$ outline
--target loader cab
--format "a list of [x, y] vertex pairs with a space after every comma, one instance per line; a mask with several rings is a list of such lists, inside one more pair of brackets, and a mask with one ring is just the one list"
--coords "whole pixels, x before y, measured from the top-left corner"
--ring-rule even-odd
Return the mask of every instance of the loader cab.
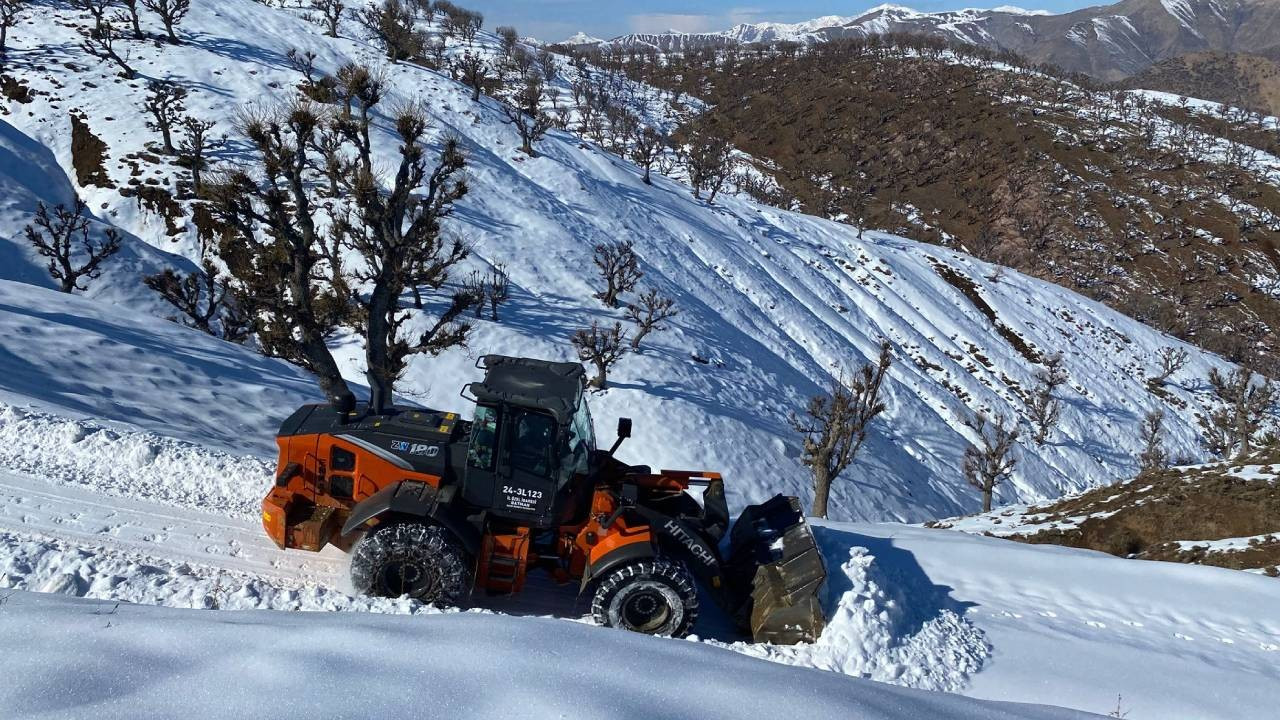
[[485, 381], [470, 384], [467, 389], [477, 404], [466, 452], [467, 462], [462, 491], [465, 502], [492, 515], [536, 527], [550, 527], [558, 523], [570, 508], [563, 507], [566, 497], [580, 495], [571, 491], [589, 475], [589, 463], [596, 449], [594, 430], [585, 396], [585, 374], [579, 363], [558, 363], [487, 355], [479, 364], [486, 372]]

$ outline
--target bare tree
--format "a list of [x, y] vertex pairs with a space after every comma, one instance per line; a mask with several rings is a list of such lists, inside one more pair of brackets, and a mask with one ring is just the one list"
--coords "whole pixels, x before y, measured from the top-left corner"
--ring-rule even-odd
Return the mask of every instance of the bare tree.
[[1140, 436], [1143, 442], [1143, 450], [1139, 457], [1140, 472], [1144, 474], [1165, 469], [1169, 463], [1168, 453], [1164, 445], [1163, 436], [1164, 414], [1163, 410], [1156, 410], [1146, 414], [1142, 423]]
[[893, 360], [888, 342], [881, 344], [878, 362], [864, 365], [849, 378], [842, 372], [833, 379], [828, 395], [811, 396], [804, 417], [792, 413], [790, 422], [793, 428], [803, 435], [802, 462], [812, 471], [815, 495], [811, 513], [817, 517], [826, 518], [831, 486], [855, 459], [866, 439], [871, 422], [887, 409], [880, 396], [884, 378]]
[[525, 83], [515, 90], [507, 93], [501, 108], [509, 124], [515, 127], [522, 141], [521, 151], [535, 158], [537, 154], [532, 144], [543, 137], [554, 124], [554, 119], [542, 111], [541, 107], [544, 96], [544, 88], [540, 79], [531, 76]]
[[123, 78], [132, 79], [136, 77], [136, 72], [116, 50], [115, 41], [120, 37], [111, 21], [104, 21], [100, 26], [91, 28], [87, 27], [78, 28], [81, 38], [81, 49], [90, 55], [112, 63], [119, 67]]
[[320, 14], [326, 28], [326, 34], [332, 38], [337, 38], [342, 16], [347, 7], [341, 0], [311, 0], [311, 7]]
[[490, 320], [498, 322], [500, 305], [506, 302], [510, 295], [510, 279], [504, 263], [497, 263], [486, 272], [473, 269], [465, 284], [465, 291], [473, 300], [476, 319], [483, 317], [485, 308], [490, 307]]
[[500, 41], [500, 49], [504, 57], [509, 58], [519, 43], [519, 36], [516, 28], [509, 26], [498, 26], [495, 31]]
[[665, 151], [668, 143], [668, 138], [659, 131], [651, 127], [645, 127], [634, 134], [630, 150], [630, 159], [644, 170], [643, 178], [644, 184], [652, 184], [651, 173], [653, 166]]
[[164, 153], [171, 155], [177, 154], [172, 141], [172, 130], [181, 122], [182, 114], [185, 110], [184, 103], [187, 96], [186, 88], [171, 82], [160, 80], [153, 80], [148, 83], [148, 95], [145, 101], [145, 108], [153, 119], [145, 124], [147, 128], [161, 133]]
[[385, 49], [387, 59], [392, 62], [416, 58], [422, 56], [426, 47], [426, 36], [415, 28], [416, 17], [413, 7], [399, 0], [384, 0], [380, 5], [372, 5], [361, 10], [356, 16], [358, 21], [372, 33]]
[[3, 69], [4, 61], [7, 50], [8, 32], [21, 21], [23, 13], [27, 5], [27, 0], [0, 0], [0, 69]]
[[1153, 377], [1148, 379], [1148, 384], [1157, 387], [1164, 385], [1172, 375], [1176, 373], [1186, 366], [1189, 360], [1188, 352], [1184, 349], [1167, 346], [1159, 349], [1155, 355], [1159, 364], [1159, 372]]
[[454, 203], [468, 192], [462, 174], [466, 163], [457, 136], [446, 136], [438, 155], [427, 152], [427, 112], [417, 104], [392, 109], [392, 119], [400, 142], [399, 161], [391, 187], [381, 189], [369, 141], [373, 102], [360, 101], [358, 111], [340, 119], [338, 126], [355, 150], [356, 162], [346, 174], [346, 190], [354, 202], [357, 224], [347, 236], [347, 244], [363, 258], [365, 267], [353, 276], [369, 290], [362, 304], [363, 334], [366, 340], [366, 364], [373, 411], [380, 412], [391, 407], [394, 385], [404, 372], [410, 357], [420, 354], [436, 355], [449, 348], [464, 345], [471, 326], [460, 319], [475, 299], [465, 292], [455, 292], [443, 312], [412, 338], [403, 337], [405, 326], [412, 315], [400, 309], [399, 299], [409, 287], [439, 290], [448, 282], [450, 270], [470, 254], [462, 241], [448, 238], [442, 231], [441, 221], [452, 213]]
[[1225, 375], [1215, 368], [1210, 371], [1209, 383], [1221, 407], [1210, 414], [1208, 421], [1206, 443], [1213, 452], [1225, 456], [1234, 451], [1235, 459], [1243, 459], [1253, 450], [1255, 437], [1263, 430], [1263, 423], [1277, 401], [1277, 389], [1269, 378], [1263, 378], [1260, 383], [1248, 369], [1238, 367]]
[[118, 20], [127, 19], [131, 26], [132, 32], [135, 39], [140, 40], [145, 39], [146, 35], [142, 30], [140, 26], [140, 0], [121, 0], [121, 4], [125, 7], [126, 12], [123, 18], [117, 17]]
[[661, 323], [674, 317], [679, 313], [674, 309], [674, 300], [659, 295], [657, 289], [652, 289], [640, 295], [636, 303], [627, 305], [627, 313], [630, 320], [636, 324], [636, 330], [631, 340], [631, 347], [633, 351], [639, 351], [641, 342], [649, 333], [665, 329]]
[[1044, 367], [1036, 373], [1037, 385], [1028, 406], [1028, 413], [1034, 429], [1033, 438], [1037, 445], [1042, 445], [1047, 439], [1050, 432], [1060, 417], [1061, 404], [1054, 394], [1057, 388], [1066, 383], [1068, 377], [1064, 367], [1062, 355], [1057, 353], [1044, 358]]
[[175, 32], [176, 26], [180, 24], [190, 9], [190, 0], [141, 0], [142, 6], [158, 15], [165, 29], [168, 42], [172, 44], [179, 44], [180, 41]]
[[107, 14], [111, 9], [114, 0], [72, 0], [71, 4], [75, 8], [89, 13], [95, 22], [92, 31], [96, 33], [101, 33], [109, 19]]
[[255, 333], [265, 353], [294, 362], [314, 373], [323, 392], [330, 398], [353, 397], [325, 340], [353, 315], [349, 289], [335, 282], [339, 274], [326, 272], [324, 214], [309, 173], [314, 144], [323, 120], [309, 103], [300, 102], [276, 112], [246, 112], [240, 123], [254, 150], [254, 166], [236, 170], [203, 188], [217, 220], [227, 229], [220, 241], [219, 253], [235, 281], [230, 286], [237, 302], [255, 321]]
[[982, 493], [983, 512], [991, 511], [993, 491], [1007, 480], [1016, 465], [1016, 459], [1011, 454], [1019, 434], [1015, 426], [1006, 427], [1006, 419], [1001, 415], [997, 415], [992, 423], [985, 413], [978, 413], [971, 424], [979, 436], [981, 445], [973, 445], [966, 449], [963, 465], [963, 473], [968, 483]]
[[109, 228], [104, 231], [105, 241], [94, 241], [90, 236], [90, 219], [85, 215], [86, 205], [78, 197], [69, 211], [64, 205], [55, 206], [51, 217], [48, 207], [41, 201], [38, 206], [33, 224], [25, 225], [24, 232], [27, 240], [40, 255], [49, 259], [47, 268], [52, 278], [60, 283], [60, 291], [70, 293], [76, 290], [84, 291], [88, 289], [80, 281], [100, 278], [102, 263], [121, 249], [121, 235], [115, 228]]
[[622, 293], [632, 291], [644, 274], [639, 268], [639, 260], [630, 241], [617, 241], [610, 243], [601, 243], [594, 248], [593, 259], [606, 286], [605, 290], [593, 295], [609, 308], [618, 307], [618, 298]]
[[591, 362], [595, 368], [596, 374], [589, 383], [591, 387], [602, 390], [607, 387], [608, 372], [627, 351], [624, 343], [625, 335], [620, 322], [615, 322], [611, 328], [601, 330], [598, 321], [593, 321], [590, 329], [580, 329], [573, 334], [571, 341], [577, 350], [580, 359], [585, 362]]
[[456, 61], [455, 66], [457, 74], [466, 85], [472, 88], [472, 101], [478, 101], [482, 92], [488, 91], [493, 83], [490, 66], [481, 55], [466, 51], [461, 58]]
[[559, 63], [555, 55], [545, 48], [543, 48], [538, 51], [536, 58], [537, 67], [545, 83], [550, 83], [559, 75]]
[[713, 204], [716, 196], [731, 174], [732, 149], [726, 140], [707, 133], [698, 133], [692, 137], [685, 155], [686, 167], [696, 200], [701, 199], [705, 192], [708, 204]]
[[208, 153], [213, 147], [207, 134], [215, 125], [215, 121], [205, 121], [188, 115], [181, 120], [182, 137], [179, 143], [177, 154], [179, 163], [191, 171], [194, 191], [198, 196], [202, 183], [202, 173], [209, 167]]
[[243, 342], [249, 335], [251, 322], [238, 308], [230, 295], [226, 281], [220, 278], [218, 270], [211, 260], [205, 259], [200, 270], [181, 274], [171, 269], [144, 278], [144, 284], [185, 315], [184, 324], [216, 337], [237, 343]]

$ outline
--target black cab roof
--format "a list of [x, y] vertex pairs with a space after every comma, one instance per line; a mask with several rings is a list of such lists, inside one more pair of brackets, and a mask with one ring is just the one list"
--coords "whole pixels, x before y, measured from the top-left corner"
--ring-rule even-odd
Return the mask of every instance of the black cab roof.
[[586, 386], [586, 372], [581, 364], [572, 362], [560, 363], [528, 358], [519, 358], [497, 355], [485, 355], [478, 365], [486, 371], [484, 381], [469, 384], [467, 389], [479, 403], [503, 403], [546, 411], [551, 414], [561, 423], [568, 423], [577, 410]]

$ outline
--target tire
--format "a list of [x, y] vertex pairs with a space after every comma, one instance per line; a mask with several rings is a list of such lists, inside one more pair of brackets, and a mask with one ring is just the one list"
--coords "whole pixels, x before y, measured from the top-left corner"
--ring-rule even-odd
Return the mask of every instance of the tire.
[[684, 638], [692, 629], [698, 617], [698, 596], [693, 576], [683, 564], [663, 558], [654, 558], [623, 565], [608, 572], [599, 580], [592, 600], [592, 615], [597, 624], [646, 634]]
[[471, 563], [457, 539], [444, 527], [419, 523], [402, 523], [380, 527], [365, 535], [355, 546], [351, 562], [351, 580], [356, 590], [367, 595], [396, 598], [404, 596], [439, 607], [457, 607], [468, 593], [471, 585]]

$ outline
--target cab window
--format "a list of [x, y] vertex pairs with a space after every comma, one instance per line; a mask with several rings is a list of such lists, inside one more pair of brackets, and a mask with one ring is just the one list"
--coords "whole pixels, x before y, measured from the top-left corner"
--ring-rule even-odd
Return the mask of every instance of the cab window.
[[566, 446], [563, 451], [564, 457], [563, 468], [572, 474], [587, 473], [590, 453], [596, 449], [594, 431], [591, 417], [588, 406], [584, 399], [581, 403], [571, 422], [566, 438]]
[[482, 470], [489, 470], [493, 468], [498, 429], [497, 412], [495, 408], [487, 406], [477, 406], [471, 432], [470, 443], [468, 449], [468, 466]]
[[554, 420], [550, 416], [527, 412], [523, 412], [518, 415], [515, 425], [515, 433], [511, 445], [511, 468], [545, 477], [551, 473], [551, 455], [555, 426]]

